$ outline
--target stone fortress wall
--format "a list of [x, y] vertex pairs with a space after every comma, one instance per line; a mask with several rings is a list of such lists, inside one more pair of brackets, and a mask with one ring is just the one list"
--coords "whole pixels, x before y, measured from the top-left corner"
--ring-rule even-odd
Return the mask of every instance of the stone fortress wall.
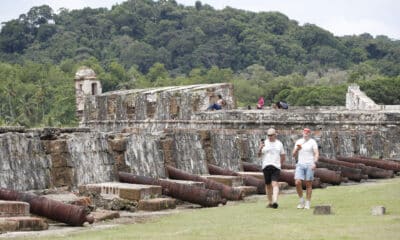
[[[341, 155], [346, 156], [361, 155], [371, 157], [400, 160], [400, 106], [378, 106], [355, 86], [349, 87], [346, 99], [346, 106], [326, 107], [291, 107], [287, 110], [276, 110], [268, 107], [262, 110], [237, 110], [232, 84], [212, 84], [141, 89], [103, 93], [94, 72], [82, 67], [75, 78], [77, 97], [77, 114], [80, 118], [80, 128], [62, 128], [26, 129], [18, 127], [0, 127], [0, 186], [18, 190], [42, 189], [65, 186], [76, 187], [84, 184], [116, 181], [117, 171], [125, 171], [141, 175], [162, 178], [167, 177], [165, 166], [170, 165], [194, 174], [208, 174], [207, 162], [235, 171], [242, 170], [241, 161], [258, 163], [256, 152], [260, 139], [265, 138], [267, 128], [273, 127], [277, 129], [279, 138], [284, 144], [289, 163], [294, 161], [290, 156], [295, 140], [301, 136], [301, 129], [305, 127], [311, 128], [320, 148], [321, 155], [331, 158]], [[226, 108], [219, 111], [206, 111], [208, 105], [214, 101], [219, 93], [227, 102]]]

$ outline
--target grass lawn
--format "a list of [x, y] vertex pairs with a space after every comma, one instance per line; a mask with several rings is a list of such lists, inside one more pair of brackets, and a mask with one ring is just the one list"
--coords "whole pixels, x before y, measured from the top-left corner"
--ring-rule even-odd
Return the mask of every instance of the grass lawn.
[[[212, 208], [206, 208], [190, 211], [184, 211], [180, 213], [163, 217], [144, 223], [124, 225], [109, 229], [92, 231], [85, 231], [61, 237], [49, 236], [41, 239], [138, 239], [151, 240], [207, 239], [252, 239], [261, 239], [265, 240], [280, 239], [357, 239], [364, 240], [389, 239], [393, 240], [400, 239], [400, 177], [396, 178], [358, 185], [329, 187], [325, 189], [314, 189], [312, 205], [331, 204], [333, 209], [333, 215], [313, 215], [313, 210], [301, 210], [295, 209], [298, 201], [296, 194], [285, 194], [280, 196], [279, 203], [279, 209], [267, 209], [265, 198], [253, 198], [247, 201], [235, 202], [222, 207]], [[371, 216], [371, 207], [380, 205], [387, 207], [385, 216]]]

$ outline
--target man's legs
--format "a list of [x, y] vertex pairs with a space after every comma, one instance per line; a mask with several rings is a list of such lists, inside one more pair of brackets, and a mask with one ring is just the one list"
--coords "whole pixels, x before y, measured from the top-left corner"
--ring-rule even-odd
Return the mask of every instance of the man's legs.
[[305, 180], [306, 190], [306, 196], [305, 209], [310, 209], [311, 205], [310, 200], [311, 202], [312, 188], [312, 182], [314, 178], [314, 172], [311, 165], [307, 165], [306, 172]]
[[305, 209], [310, 209], [310, 204], [312, 192], [312, 181], [305, 181], [306, 189], [306, 196]]
[[305, 204], [304, 198], [303, 197], [302, 180], [300, 179], [296, 179], [295, 181], [296, 189], [299, 199], [299, 204], [297, 206], [298, 209], [303, 209]]
[[296, 190], [299, 197], [299, 203], [297, 206], [298, 209], [303, 209], [305, 205], [305, 202], [303, 196], [302, 180], [304, 180], [306, 176], [306, 174], [304, 166], [300, 164], [297, 164], [295, 172], [295, 180]]
[[267, 194], [268, 206], [272, 206], [273, 200], [272, 201], [273, 192], [273, 188], [271, 184], [266, 184], [265, 187], [266, 185], [265, 189]]
[[278, 201], [279, 189], [279, 185], [277, 181], [272, 181], [272, 203], [274, 208], [277, 208], [278, 206]]

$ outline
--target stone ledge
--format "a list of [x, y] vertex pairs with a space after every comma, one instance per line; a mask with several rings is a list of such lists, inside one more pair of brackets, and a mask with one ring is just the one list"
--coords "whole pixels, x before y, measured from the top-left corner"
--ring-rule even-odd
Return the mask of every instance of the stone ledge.
[[133, 184], [114, 182], [105, 182], [107, 183], [90, 184], [79, 187], [81, 192], [85, 191], [83, 190], [93, 191], [101, 194], [112, 195], [125, 199], [136, 201], [146, 199], [155, 198], [161, 196], [162, 192], [161, 186], [149, 185]]
[[236, 187], [243, 186], [243, 178], [240, 176], [234, 176], [216, 175], [202, 175], [201, 177], [218, 182], [230, 187]]
[[203, 182], [192, 181], [184, 180], [168, 179], [160, 179], [160, 180], [169, 182], [181, 184], [186, 185], [192, 186], [196, 187], [205, 188], [205, 183]]
[[49, 225], [48, 224], [47, 220], [43, 219], [44, 218], [30, 217], [12, 217], [8, 218], [0, 218], [0, 232], [17, 231], [36, 231], [47, 230]]
[[119, 212], [117, 211], [113, 211], [103, 210], [97, 209], [97, 210], [90, 213], [94, 218], [96, 223], [97, 222], [98, 222], [106, 220], [110, 220], [115, 218], [119, 218], [120, 216]]
[[11, 217], [24, 216], [28, 216], [30, 215], [29, 210], [30, 210], [30, 206], [29, 204], [25, 202], [11, 201], [4, 201], [0, 200], [0, 217]]
[[235, 187], [233, 188], [238, 189], [242, 191], [245, 195], [246, 196], [254, 195], [257, 194], [257, 187], [253, 186], [237, 186], [239, 187]]
[[138, 208], [139, 210], [148, 211], [158, 211], [168, 209], [172, 209], [176, 208], [176, 199], [170, 198], [154, 198], [156, 199], [140, 200], [138, 204]]

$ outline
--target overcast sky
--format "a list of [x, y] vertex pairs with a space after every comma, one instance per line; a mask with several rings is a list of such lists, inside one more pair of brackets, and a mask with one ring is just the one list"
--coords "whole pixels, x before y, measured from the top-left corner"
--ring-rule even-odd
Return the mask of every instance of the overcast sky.
[[[291, 19], [298, 21], [301, 25], [305, 23], [313, 23], [331, 32], [337, 36], [359, 34], [367, 32], [374, 36], [379, 35], [385, 35], [394, 39], [400, 40], [400, 1], [396, 0], [201, 0], [203, 4], [208, 4], [217, 9], [221, 9], [226, 6], [253, 11], [279, 11], [286, 15]], [[1, 0], [0, 5], [0, 22], [6, 21], [17, 18], [22, 14], [28, 12], [31, 7], [46, 4], [50, 6], [56, 13], [59, 8], [76, 9], [87, 7], [95, 8], [100, 7], [105, 7], [110, 8], [113, 4], [124, 2], [123, 0]], [[177, 0], [177, 2], [188, 6], [193, 6], [196, 0]]]

